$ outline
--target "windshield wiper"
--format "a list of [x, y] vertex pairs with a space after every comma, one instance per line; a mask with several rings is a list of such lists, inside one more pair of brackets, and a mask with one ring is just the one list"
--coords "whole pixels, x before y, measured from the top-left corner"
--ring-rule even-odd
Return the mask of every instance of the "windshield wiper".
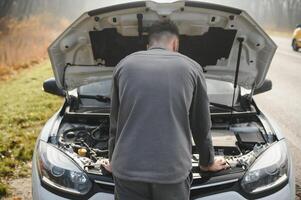
[[101, 102], [110, 103], [111, 100], [110, 97], [101, 95], [79, 95], [80, 98], [93, 99], [94, 99]]
[[[102, 95], [79, 95], [80, 98], [93, 99], [94, 99], [101, 102], [110, 103], [111, 100], [110, 97]], [[210, 105], [215, 107], [218, 108], [231, 111], [231, 110], [234, 111], [239, 111], [234, 107], [233, 107], [223, 104], [216, 103], [210, 102]]]
[[214, 106], [214, 107], [226, 110], [233, 111], [239, 111], [234, 107], [222, 104], [210, 102], [210, 105]]

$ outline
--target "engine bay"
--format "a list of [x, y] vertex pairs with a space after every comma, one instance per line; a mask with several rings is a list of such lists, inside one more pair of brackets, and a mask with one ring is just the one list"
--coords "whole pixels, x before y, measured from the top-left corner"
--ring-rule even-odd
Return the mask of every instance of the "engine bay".
[[[238, 169], [241, 171], [245, 171], [253, 164], [256, 159], [275, 139], [273, 135], [267, 133], [260, 121], [256, 116], [241, 117], [235, 116], [235, 123], [229, 123], [229, 117], [216, 117], [212, 118], [212, 127], [211, 131], [213, 144], [216, 156], [223, 156], [232, 169]], [[71, 114], [65, 117], [61, 123], [57, 137], [58, 147], [72, 158], [84, 170], [89, 173], [103, 175], [108, 175], [101, 165], [101, 160], [108, 157], [109, 123], [109, 115], [99, 115], [86, 118], [80, 115]], [[193, 169], [192, 169], [194, 177], [200, 176], [201, 173], [198, 167], [198, 156], [196, 147], [193, 145], [192, 152], [192, 161]]]

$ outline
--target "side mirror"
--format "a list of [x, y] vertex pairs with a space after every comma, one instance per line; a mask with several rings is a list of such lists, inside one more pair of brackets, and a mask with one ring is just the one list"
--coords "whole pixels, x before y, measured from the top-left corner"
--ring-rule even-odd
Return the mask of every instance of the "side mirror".
[[261, 87], [255, 89], [253, 95], [255, 95], [263, 93], [268, 91], [272, 89], [272, 81], [268, 79], [266, 79], [262, 85]]
[[43, 89], [45, 92], [59, 96], [65, 97], [65, 93], [62, 89], [58, 88], [58, 87], [54, 78], [52, 78], [54, 77], [50, 78], [44, 81], [43, 85]]

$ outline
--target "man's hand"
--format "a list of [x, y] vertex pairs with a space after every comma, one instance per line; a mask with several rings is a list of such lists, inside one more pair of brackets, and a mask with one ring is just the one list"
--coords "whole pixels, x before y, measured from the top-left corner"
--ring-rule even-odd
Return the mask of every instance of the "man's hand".
[[101, 162], [101, 166], [103, 166], [108, 172], [112, 173], [112, 167], [108, 159], [102, 159]]
[[222, 170], [228, 169], [230, 167], [226, 162], [226, 160], [222, 157], [215, 157], [214, 162], [210, 165], [206, 167], [202, 166], [200, 166], [200, 169], [203, 171], [216, 172]]

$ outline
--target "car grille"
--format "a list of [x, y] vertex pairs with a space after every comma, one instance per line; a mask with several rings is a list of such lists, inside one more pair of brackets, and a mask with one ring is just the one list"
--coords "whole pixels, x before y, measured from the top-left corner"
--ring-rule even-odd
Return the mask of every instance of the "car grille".
[[[214, 175], [211, 174], [210, 178], [207, 177], [210, 177], [205, 174], [206, 175], [201, 175], [197, 172], [198, 170], [193, 168], [192, 173], [193, 171], [193, 182], [191, 186], [191, 199], [198, 198], [201, 196], [207, 196], [213, 194], [229, 191], [233, 190], [233, 189], [243, 175], [243, 172], [239, 169], [232, 169], [229, 171], [224, 171], [219, 173], [215, 173]], [[114, 183], [112, 178], [111, 181], [95, 180], [93, 181], [102, 189], [108, 191], [112, 193], [114, 192]], [[224, 176], [222, 175], [227, 174]]]

